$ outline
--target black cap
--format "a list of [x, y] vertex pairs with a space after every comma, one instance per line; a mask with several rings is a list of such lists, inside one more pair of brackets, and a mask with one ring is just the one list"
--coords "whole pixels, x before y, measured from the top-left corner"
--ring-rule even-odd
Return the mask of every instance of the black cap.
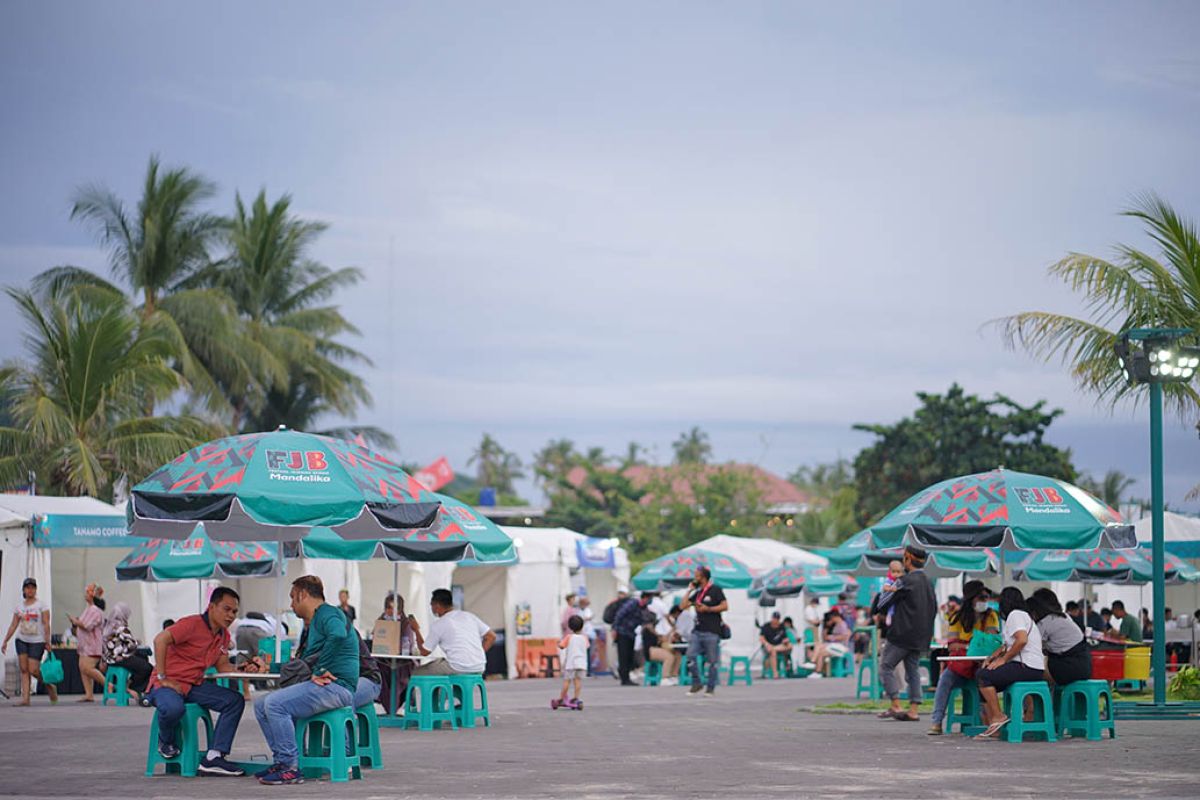
[[948, 600], [957, 603], [961, 605], [962, 601], [961, 597], [957, 595], [949, 595]]
[[775, 611], [771, 614], [772, 619], [781, 619], [782, 615], [779, 611]]
[[22, 589], [32, 586], [32, 587], [37, 588], [37, 582], [33, 577], [29, 577], [23, 580]]

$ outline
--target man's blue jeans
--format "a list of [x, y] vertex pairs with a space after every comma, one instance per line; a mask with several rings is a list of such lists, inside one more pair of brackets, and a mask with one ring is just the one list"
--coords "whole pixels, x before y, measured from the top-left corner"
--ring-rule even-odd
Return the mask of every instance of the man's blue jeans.
[[295, 729], [295, 721], [337, 708], [351, 706], [355, 696], [346, 688], [334, 682], [323, 686], [309, 680], [273, 692], [255, 702], [255, 714], [267, 742], [272, 751], [274, 762], [287, 767], [297, 767], [299, 758]]
[[700, 680], [697, 656], [702, 655], [707, 662], [708, 670], [706, 686], [708, 691], [715, 691], [718, 675], [719, 646], [720, 638], [719, 634], [693, 630], [688, 642], [687, 661], [690, 676], [693, 686], [700, 686]]
[[381, 684], [372, 681], [365, 677], [360, 677], [354, 694], [353, 703], [353, 708], [357, 708], [374, 703], [379, 696], [381, 688]]
[[157, 708], [160, 744], [175, 745], [175, 727], [185, 713], [185, 703], [193, 703], [220, 714], [215, 725], [213, 740], [208, 747], [226, 755], [232, 751], [232, 745], [244, 708], [245, 701], [242, 695], [234, 690], [218, 686], [215, 682], [207, 682], [191, 687], [185, 697], [172, 689], [160, 686], [148, 694], [149, 701]]
[[954, 688], [962, 686], [971, 681], [955, 673], [946, 666], [940, 673], [935, 695], [931, 722], [935, 725], [941, 725], [946, 715], [950, 693]]

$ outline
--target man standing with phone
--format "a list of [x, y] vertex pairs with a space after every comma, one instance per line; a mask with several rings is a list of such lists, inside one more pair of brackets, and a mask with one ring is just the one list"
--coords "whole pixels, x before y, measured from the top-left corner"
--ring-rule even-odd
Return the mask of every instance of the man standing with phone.
[[714, 696], [718, 675], [719, 645], [722, 629], [721, 613], [728, 609], [728, 603], [722, 589], [713, 583], [709, 569], [703, 565], [696, 569], [695, 576], [681, 604], [682, 609], [695, 608], [695, 625], [689, 638], [686, 660], [692, 684], [687, 695], [698, 696], [701, 690], [701, 679], [697, 662], [697, 656], [704, 656], [708, 669], [705, 697]]

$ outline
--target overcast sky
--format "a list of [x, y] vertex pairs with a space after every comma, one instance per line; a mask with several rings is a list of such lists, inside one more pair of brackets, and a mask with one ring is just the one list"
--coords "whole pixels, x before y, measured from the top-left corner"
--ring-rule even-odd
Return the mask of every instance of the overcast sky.
[[[358, 265], [368, 278], [341, 298], [376, 366], [367, 373], [377, 404], [359, 417], [396, 435], [404, 460], [429, 461], [445, 453], [460, 470], [484, 430], [525, 457], [553, 436], [617, 450], [635, 438], [665, 461], [677, 432], [696, 424], [709, 431], [717, 458], [757, 462], [778, 472], [855, 453], [871, 438], [849, 430], [854, 422], [890, 422], [914, 410], [916, 390], [943, 391], [954, 380], [978, 395], [1001, 391], [1026, 404], [1044, 398], [1069, 412], [1051, 431], [1085, 471], [1121, 470], [1144, 481], [1134, 491], [1149, 494], [1146, 407], [1109, 413], [1075, 390], [1062, 369], [1007, 350], [987, 320], [1031, 308], [1079, 313], [1078, 300], [1046, 276], [1046, 266], [1072, 250], [1108, 255], [1116, 241], [1147, 245], [1136, 224], [1116, 216], [1136, 192], [1156, 190], [1192, 219], [1200, 215], [1198, 7], [1191, 3], [862, 4], [730, 3], [204, 3], [6, 3], [0, 16], [0, 283], [20, 285], [45, 268], [66, 262], [104, 270], [105, 260], [86, 230], [68, 219], [70, 195], [83, 182], [103, 182], [133, 202], [150, 152], [196, 169], [221, 186], [215, 210], [228, 211], [235, 193], [290, 192], [300, 214], [332, 223], [314, 254], [330, 266]], [[1177, 505], [1200, 478], [1200, 443], [1192, 423], [1167, 430], [1168, 499]], [[0, 357], [19, 353], [19, 325], [10, 313], [1, 317]]]

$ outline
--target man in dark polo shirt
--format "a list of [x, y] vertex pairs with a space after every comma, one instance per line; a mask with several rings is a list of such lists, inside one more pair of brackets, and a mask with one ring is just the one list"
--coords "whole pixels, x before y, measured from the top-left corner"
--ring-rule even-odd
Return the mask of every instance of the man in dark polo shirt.
[[705, 697], [714, 696], [718, 675], [719, 645], [722, 627], [721, 613], [729, 608], [723, 589], [713, 583], [709, 569], [703, 565], [696, 569], [694, 579], [681, 603], [681, 609], [694, 608], [696, 615], [695, 625], [688, 642], [687, 665], [692, 684], [687, 695], [696, 697], [701, 690], [701, 679], [698, 666], [698, 657], [703, 656], [708, 666]]
[[[157, 708], [159, 728], [159, 752], [163, 757], [172, 758], [181, 753], [175, 739], [175, 726], [184, 715], [185, 703], [194, 703], [219, 714], [210, 748], [198, 767], [201, 774], [223, 776], [242, 776], [245, 772], [226, 760], [244, 708], [244, 698], [240, 693], [204, 679], [205, 671], [212, 666], [219, 672], [229, 672], [235, 669], [227, 656], [232, 642], [227, 629], [237, 617], [240, 596], [232, 589], [219, 587], [213, 591], [206, 611], [202, 614], [185, 617], [161, 632], [154, 638], [155, 673], [151, 679], [148, 701]], [[256, 661], [243, 666], [244, 671], [257, 671], [259, 665]]]

